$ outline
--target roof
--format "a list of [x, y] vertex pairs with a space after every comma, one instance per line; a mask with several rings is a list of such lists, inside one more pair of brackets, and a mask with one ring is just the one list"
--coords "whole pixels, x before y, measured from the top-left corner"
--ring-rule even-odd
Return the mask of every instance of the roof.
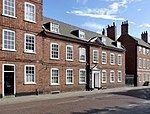
[[[59, 24], [59, 33], [55, 33], [56, 34], [62, 35], [63, 36], [67, 36], [68, 38], [79, 39], [77, 40], [88, 41], [86, 42], [90, 41], [90, 39], [98, 37], [104, 38], [106, 39], [106, 43], [105, 46], [107, 47], [116, 48], [114, 49], [124, 50], [124, 49], [123, 47], [119, 48], [115, 45], [114, 44], [113, 42], [116, 42], [114, 41], [108, 37], [95, 32], [94, 32], [87, 30], [71, 25], [67, 24], [63, 22], [61, 22], [57, 20], [52, 19], [45, 17], [43, 17], [43, 22], [44, 30], [51, 33], [54, 33], [54, 32], [49, 31], [51, 30], [47, 30], [51, 27], [47, 28], [45, 25], [49, 23], [50, 23], [50, 22]], [[76, 35], [72, 34], [72, 32], [76, 31], [79, 30], [85, 33], [85, 38], [80, 38]], [[49, 25], [50, 27], [50, 24]]]
[[137, 44], [145, 47], [150, 48], [150, 47], [149, 43], [147, 43], [141, 39], [131, 36], [133, 38], [139, 43]]

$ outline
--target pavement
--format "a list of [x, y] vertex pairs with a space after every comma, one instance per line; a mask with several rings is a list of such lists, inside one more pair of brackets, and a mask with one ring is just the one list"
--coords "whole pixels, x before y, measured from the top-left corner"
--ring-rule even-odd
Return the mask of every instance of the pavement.
[[100, 93], [106, 93], [119, 92], [123, 92], [131, 90], [135, 90], [142, 89], [150, 88], [150, 86], [144, 86], [140, 87], [121, 87], [117, 88], [103, 89], [98, 90], [96, 89], [92, 91], [82, 91], [68, 92], [56, 94], [50, 94], [34, 95], [27, 96], [15, 97], [7, 97], [0, 99], [0, 105], [5, 105], [12, 104], [21, 103], [35, 101], [47, 100], [52, 99], [56, 99], [70, 97], [83, 96], [95, 94]]

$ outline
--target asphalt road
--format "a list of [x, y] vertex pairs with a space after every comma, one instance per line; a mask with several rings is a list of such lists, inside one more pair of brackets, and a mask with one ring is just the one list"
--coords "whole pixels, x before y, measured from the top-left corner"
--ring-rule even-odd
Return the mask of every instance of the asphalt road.
[[6, 105], [1, 105], [0, 108], [0, 114], [150, 114], [150, 89], [142, 89], [138, 90], [132, 90], [125, 92], [108, 93], [103, 94], [98, 93], [93, 95], [82, 96], [65, 98], [55, 99], [48, 100], [36, 101], [31, 102], [21, 103]]

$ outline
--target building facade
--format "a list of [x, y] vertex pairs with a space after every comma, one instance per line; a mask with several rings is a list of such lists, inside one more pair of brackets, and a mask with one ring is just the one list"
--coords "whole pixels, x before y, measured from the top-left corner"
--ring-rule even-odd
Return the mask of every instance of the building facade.
[[16, 96], [25, 95], [47, 93], [64, 92], [68, 91], [87, 90], [91, 90], [95, 88], [103, 88], [123, 86], [125, 85], [125, 50], [117, 40], [108, 37], [97, 33], [85, 30], [81, 28], [66, 24], [62, 22], [47, 18], [42, 15], [43, 4], [43, 0], [3, 0], [0, 5], [0, 21], [0, 39], [1, 37], [0, 44], [0, 96], [3, 97], [9, 95], [14, 95]]
[[150, 77], [149, 75], [150, 73], [149, 64], [150, 66], [149, 61], [150, 57], [149, 54], [150, 46], [148, 42], [148, 35], [147, 31], [142, 33], [141, 36], [141, 38], [137, 38], [133, 36], [129, 35], [128, 30], [128, 22], [126, 21], [127, 22], [123, 22], [121, 26], [121, 37], [120, 35], [119, 40], [126, 49], [126, 64], [125, 62], [126, 68], [126, 79], [134, 77], [133, 78], [133, 82], [134, 86], [143, 86], [146, 81], [150, 81]]

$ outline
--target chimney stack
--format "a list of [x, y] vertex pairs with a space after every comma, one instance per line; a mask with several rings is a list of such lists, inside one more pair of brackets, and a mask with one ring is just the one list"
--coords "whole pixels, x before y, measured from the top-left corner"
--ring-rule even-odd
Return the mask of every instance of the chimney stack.
[[103, 27], [102, 35], [105, 35], [105, 29]]
[[124, 21], [123, 23], [122, 21], [121, 30], [121, 35], [127, 35], [128, 33], [128, 21]]
[[117, 28], [115, 24], [115, 23], [114, 21], [112, 26], [109, 26], [108, 24], [107, 31], [107, 37], [108, 37], [115, 41], [117, 40]]
[[147, 31], [143, 31], [145, 32], [142, 32], [141, 37], [141, 39], [147, 43], [148, 43], [148, 35]]

